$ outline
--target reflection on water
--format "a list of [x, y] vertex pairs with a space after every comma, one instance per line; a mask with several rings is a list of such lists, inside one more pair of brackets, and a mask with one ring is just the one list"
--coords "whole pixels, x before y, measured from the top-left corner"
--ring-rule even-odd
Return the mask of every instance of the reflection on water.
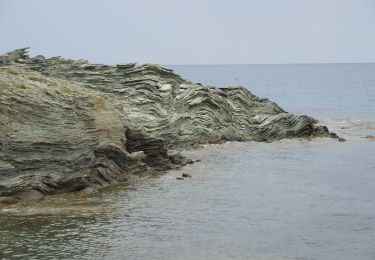
[[[319, 139], [311, 142], [295, 140], [283, 141], [269, 144], [259, 143], [231, 143], [207, 146], [197, 151], [186, 152], [188, 156], [202, 161], [178, 171], [172, 171], [158, 178], [143, 179], [139, 183], [128, 186], [113, 186], [100, 192], [85, 192], [47, 198], [41, 203], [33, 205], [19, 205], [2, 209], [0, 216], [1, 236], [0, 250], [4, 257], [37, 259], [53, 257], [61, 258], [108, 259], [243, 259], [255, 258], [268, 259], [373, 259], [375, 255], [375, 175], [374, 146], [372, 142], [360, 141], [349, 141], [341, 143], [327, 139]], [[183, 172], [190, 172], [194, 177], [181, 181], [174, 179]]]

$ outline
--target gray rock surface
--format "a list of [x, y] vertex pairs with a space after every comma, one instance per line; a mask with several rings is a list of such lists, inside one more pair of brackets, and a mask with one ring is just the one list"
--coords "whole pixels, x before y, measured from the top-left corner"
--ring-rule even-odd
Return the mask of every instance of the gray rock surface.
[[121, 64], [114, 66], [91, 64], [84, 60], [72, 60], [55, 57], [46, 59], [42, 55], [30, 58], [25, 47], [0, 56], [0, 196], [8, 199], [12, 197], [24, 199], [29, 194], [38, 198], [40, 194], [54, 194], [81, 190], [91, 186], [102, 186], [114, 182], [125, 181], [145, 175], [181, 166], [189, 162], [178, 153], [179, 149], [206, 143], [219, 143], [227, 141], [272, 141], [284, 138], [338, 137], [323, 126], [318, 125], [316, 120], [308, 116], [301, 116], [288, 113], [273, 102], [256, 96], [243, 87], [214, 88], [192, 83], [183, 79], [172, 71], [158, 65], [146, 64], [139, 66], [135, 64]]

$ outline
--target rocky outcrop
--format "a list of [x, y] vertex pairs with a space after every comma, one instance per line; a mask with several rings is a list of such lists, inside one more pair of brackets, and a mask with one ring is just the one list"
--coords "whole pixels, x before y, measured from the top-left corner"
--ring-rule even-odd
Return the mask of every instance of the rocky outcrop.
[[218, 143], [228, 141], [272, 141], [284, 138], [324, 136], [337, 137], [310, 117], [294, 115], [286, 112], [276, 104], [266, 99], [257, 97], [243, 87], [214, 88], [192, 83], [183, 79], [171, 70], [157, 65], [146, 64], [139, 66], [132, 64], [122, 64], [115, 66], [91, 64], [84, 60], [71, 60], [55, 57], [47, 59], [42, 56], [29, 57], [26, 49], [20, 49], [0, 56], [0, 197], [27, 198], [27, 194], [53, 194], [81, 190], [91, 186], [101, 186], [184, 165], [190, 161], [181, 156], [176, 150], [189, 146], [206, 143]]

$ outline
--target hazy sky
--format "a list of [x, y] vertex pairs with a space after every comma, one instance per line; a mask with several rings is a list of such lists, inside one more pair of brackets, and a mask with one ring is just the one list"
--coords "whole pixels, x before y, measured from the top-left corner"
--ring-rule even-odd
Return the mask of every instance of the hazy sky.
[[29, 45], [31, 55], [42, 54], [46, 56], [55, 56], [59, 55], [69, 58], [84, 58], [94, 62], [114, 63], [125, 62], [148, 62], [166, 64], [237, 64], [335, 62], [375, 62], [375, 0], [145, 0], [81, 0], [63, 0], [59, 1], [35, 0], [0, 0], [0, 53]]

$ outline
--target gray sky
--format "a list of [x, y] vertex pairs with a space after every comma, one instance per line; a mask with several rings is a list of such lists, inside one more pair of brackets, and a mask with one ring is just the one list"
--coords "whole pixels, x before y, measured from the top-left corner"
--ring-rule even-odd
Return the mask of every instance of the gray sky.
[[102, 62], [112, 64], [122, 62], [148, 62], [166, 64], [237, 64], [282, 63], [345, 62], [375, 62], [375, 0], [145, 0], [81, 0], [44, 1], [40, 0], [0, 0], [0, 53], [17, 48], [29, 46], [32, 55], [42, 54], [48, 56], [60, 55], [69, 58], [84, 58], [94, 62]]

